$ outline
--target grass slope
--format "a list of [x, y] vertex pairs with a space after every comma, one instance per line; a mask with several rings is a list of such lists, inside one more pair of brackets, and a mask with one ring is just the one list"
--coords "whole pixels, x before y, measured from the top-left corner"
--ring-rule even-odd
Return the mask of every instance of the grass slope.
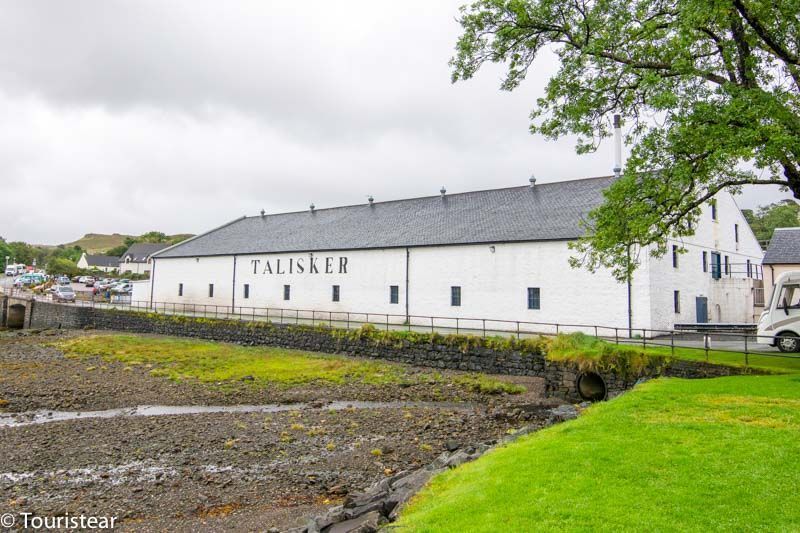
[[97, 254], [118, 246], [122, 245], [129, 236], [120, 234], [102, 234], [88, 233], [81, 238], [65, 245], [69, 247], [77, 245], [91, 254]]
[[[703, 349], [676, 346], [673, 353], [670, 347], [658, 346], [645, 347], [626, 344], [617, 344], [580, 333], [560, 335], [550, 339], [547, 348], [547, 358], [554, 360], [571, 360], [592, 362], [605, 361], [611, 366], [622, 363], [635, 369], [647, 363], [647, 358], [652, 356], [700, 361], [739, 367], [745, 366], [746, 360], [744, 353], [709, 350], [708, 359]], [[800, 355], [775, 353], [771, 355], [758, 355], [749, 353], [746, 366], [774, 373], [800, 373]]]
[[[413, 372], [403, 365], [270, 347], [247, 347], [231, 344], [173, 337], [148, 337], [136, 335], [98, 335], [73, 338], [56, 344], [69, 357], [101, 357], [105, 360], [121, 362], [130, 365], [148, 364], [154, 366], [152, 374], [173, 379], [196, 379], [203, 382], [239, 380], [246, 376], [252, 376], [255, 382], [279, 384], [289, 386], [321, 381], [332, 383], [359, 382], [378, 385], [388, 383], [440, 383], [447, 380], [438, 372]], [[520, 393], [525, 391], [524, 387], [477, 374], [461, 374], [452, 378], [454, 383], [464, 388], [489, 393]]]
[[800, 376], [741, 376], [708, 380], [659, 379], [647, 383], [610, 402], [593, 405], [581, 418], [531, 435], [434, 479], [412, 502], [399, 521], [402, 531], [623, 531], [800, 530]]

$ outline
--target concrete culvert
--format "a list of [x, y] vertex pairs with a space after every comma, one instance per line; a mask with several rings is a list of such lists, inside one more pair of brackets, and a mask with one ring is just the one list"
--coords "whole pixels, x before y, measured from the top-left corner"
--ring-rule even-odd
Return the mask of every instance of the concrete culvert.
[[24, 327], [25, 315], [26, 309], [24, 305], [20, 304], [13, 304], [8, 307], [7, 322], [7, 327], [11, 329], [21, 329]]
[[579, 375], [577, 379], [577, 389], [580, 396], [583, 400], [594, 402], [606, 399], [607, 395], [607, 389], [605, 381], [599, 374], [592, 372], [586, 372]]

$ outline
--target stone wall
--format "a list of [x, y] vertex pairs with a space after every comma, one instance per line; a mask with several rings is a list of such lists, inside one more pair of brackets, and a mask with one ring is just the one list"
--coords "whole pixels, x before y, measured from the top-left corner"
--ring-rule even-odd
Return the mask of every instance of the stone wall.
[[[36, 301], [32, 308], [31, 327], [80, 329], [85, 328], [180, 336], [248, 345], [264, 345], [328, 353], [335, 353], [393, 361], [420, 366], [498, 374], [535, 376], [545, 378], [547, 395], [578, 401], [577, 380], [582, 371], [574, 361], [551, 361], [534, 347], [525, 351], [509, 349], [493, 349], [464, 337], [423, 336], [428, 342], [391, 336], [367, 335], [324, 327], [299, 326], [245, 321], [209, 319], [62, 305]], [[609, 395], [615, 395], [631, 387], [641, 377], [650, 377], [661, 374], [684, 377], [709, 377], [742, 373], [743, 369], [686, 361], [672, 361], [664, 365], [660, 362], [636, 375], [624, 370], [593, 370], [605, 380]]]

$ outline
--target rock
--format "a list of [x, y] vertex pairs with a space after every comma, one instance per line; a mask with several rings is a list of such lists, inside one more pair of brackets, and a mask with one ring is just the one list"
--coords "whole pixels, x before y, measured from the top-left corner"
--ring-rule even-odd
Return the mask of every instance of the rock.
[[326, 528], [332, 524], [340, 522], [345, 519], [344, 510], [341, 505], [330, 508], [325, 514], [324, 514], [316, 518], [316, 526], [321, 530]]
[[573, 419], [577, 417], [579, 413], [578, 408], [571, 404], [565, 404], [554, 408], [550, 410], [550, 419], [553, 422], [561, 422]]
[[461, 444], [458, 442], [454, 440], [449, 440], [445, 442], [445, 447], [449, 452], [453, 452], [461, 448]]
[[240, 378], [240, 381], [255, 381], [255, 380], [254, 376], [251, 375], [247, 375]]
[[446, 466], [450, 468], [454, 468], [472, 459], [469, 454], [462, 450], [455, 453], [447, 460]]
[[366, 514], [334, 525], [329, 529], [328, 533], [373, 533], [377, 531], [381, 520], [380, 512], [374, 511]]

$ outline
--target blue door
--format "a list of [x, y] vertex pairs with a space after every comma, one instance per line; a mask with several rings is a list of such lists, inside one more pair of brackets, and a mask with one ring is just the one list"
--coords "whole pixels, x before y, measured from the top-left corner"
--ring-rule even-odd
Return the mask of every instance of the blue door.
[[696, 323], [708, 323], [708, 306], [707, 297], [696, 297]]

